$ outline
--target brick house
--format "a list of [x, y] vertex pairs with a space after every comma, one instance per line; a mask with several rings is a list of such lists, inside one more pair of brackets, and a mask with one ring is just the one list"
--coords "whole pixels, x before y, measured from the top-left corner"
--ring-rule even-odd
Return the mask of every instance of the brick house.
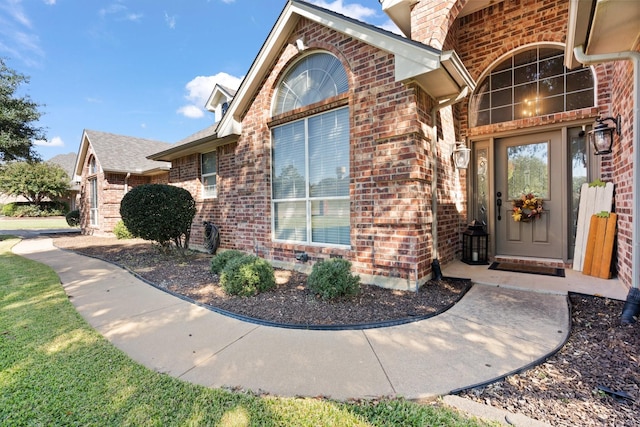
[[84, 129], [74, 168], [74, 174], [80, 177], [80, 226], [83, 234], [110, 235], [115, 225], [121, 218], [119, 213], [121, 201], [125, 193], [135, 186], [150, 183], [168, 183], [168, 179], [170, 164], [166, 162], [150, 160], [146, 158], [149, 154], [168, 148], [170, 144], [162, 142]]
[[[289, 0], [220, 122], [148, 158], [171, 163], [169, 183], [187, 188], [198, 202], [191, 243], [203, 243], [202, 220], [212, 221], [220, 227], [221, 247], [239, 249], [261, 255], [277, 265], [306, 269], [316, 261], [337, 256], [348, 258], [366, 283], [413, 290], [431, 277], [435, 260], [444, 265], [460, 257], [462, 232], [473, 218], [484, 222], [490, 237], [490, 258], [556, 266], [571, 266], [579, 183], [601, 178], [616, 184], [614, 208], [620, 216], [616, 266], [619, 278], [628, 286], [637, 286], [634, 208], [638, 181], [632, 156], [637, 145], [637, 71], [625, 57], [615, 62], [595, 55], [638, 50], [638, 12], [631, 2], [605, 2], [550, 0], [465, 1], [461, 0], [381, 0], [381, 7], [404, 33], [404, 37], [298, 0]], [[597, 157], [586, 139], [596, 117], [621, 116], [621, 132], [615, 135], [612, 153]], [[516, 222], [510, 217], [511, 200], [532, 191], [544, 199], [545, 214], [533, 223]], [[451, 155], [463, 142], [471, 151], [468, 169], [456, 168]], [[621, 22], [611, 22], [606, 6], [622, 7]]]

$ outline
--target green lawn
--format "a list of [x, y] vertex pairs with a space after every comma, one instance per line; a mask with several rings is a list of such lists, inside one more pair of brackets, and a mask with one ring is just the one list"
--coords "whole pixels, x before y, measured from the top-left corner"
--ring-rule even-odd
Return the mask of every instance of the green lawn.
[[95, 331], [78, 315], [65, 294], [54, 271], [45, 265], [14, 255], [10, 248], [19, 241], [9, 236], [0, 236], [0, 425], [23, 426], [31, 425], [134, 426], [294, 426], [469, 426], [486, 425], [437, 406], [420, 405], [402, 400], [387, 400], [349, 404], [320, 399], [262, 397], [253, 394], [201, 387], [149, 370], [133, 361]]
[[0, 230], [38, 229], [63, 229], [70, 228], [64, 217], [54, 217], [32, 218], [16, 218], [0, 217]]

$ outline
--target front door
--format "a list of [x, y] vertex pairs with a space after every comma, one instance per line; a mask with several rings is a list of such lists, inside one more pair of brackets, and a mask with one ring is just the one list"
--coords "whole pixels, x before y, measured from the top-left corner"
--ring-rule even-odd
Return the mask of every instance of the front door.
[[[495, 202], [496, 206], [495, 235], [496, 255], [563, 259], [566, 236], [565, 230], [567, 202], [566, 189], [566, 160], [564, 155], [562, 134], [559, 130], [529, 135], [497, 139], [495, 145], [496, 166], [495, 171]], [[512, 201], [530, 193], [543, 200], [543, 212], [541, 217], [527, 222], [514, 220]]]

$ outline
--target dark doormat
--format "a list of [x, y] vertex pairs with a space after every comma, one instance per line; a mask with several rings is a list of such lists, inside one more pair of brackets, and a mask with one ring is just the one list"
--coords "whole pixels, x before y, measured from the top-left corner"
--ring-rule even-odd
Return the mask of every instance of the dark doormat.
[[540, 266], [535, 266], [520, 264], [501, 262], [493, 262], [488, 268], [492, 270], [507, 271], [521, 273], [544, 275], [560, 277], [565, 277], [565, 273], [564, 268], [560, 268]]

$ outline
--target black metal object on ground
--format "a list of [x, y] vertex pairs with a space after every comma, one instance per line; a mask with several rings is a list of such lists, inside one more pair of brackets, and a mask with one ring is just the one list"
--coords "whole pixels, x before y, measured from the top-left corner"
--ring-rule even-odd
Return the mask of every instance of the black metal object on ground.
[[209, 254], [215, 254], [218, 248], [220, 243], [220, 239], [219, 230], [217, 226], [210, 222], [204, 220], [203, 225], [205, 226], [204, 241], [204, 245], [207, 250]]

